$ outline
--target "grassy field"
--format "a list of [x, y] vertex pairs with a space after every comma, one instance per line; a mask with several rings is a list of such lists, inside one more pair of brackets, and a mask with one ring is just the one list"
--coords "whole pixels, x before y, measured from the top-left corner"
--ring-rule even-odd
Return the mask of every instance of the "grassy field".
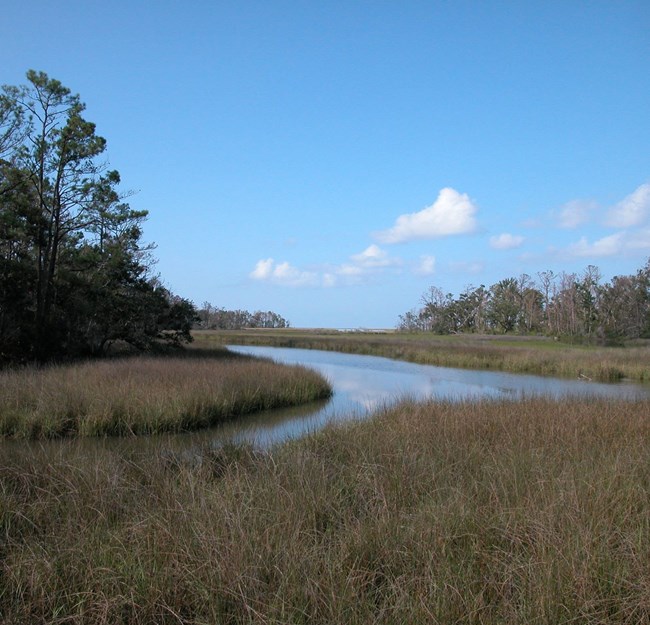
[[579, 377], [602, 381], [618, 381], [624, 379], [639, 381], [650, 381], [650, 347], [647, 343], [624, 347], [601, 347], [566, 344], [546, 337], [528, 337], [465, 335], [441, 336], [429, 334], [346, 332], [289, 329], [285, 330], [204, 331], [194, 332], [197, 343], [205, 345], [238, 344], [250, 344], [330, 350], [388, 357], [423, 364], [476, 369], [487, 369], [563, 377]]
[[[0, 440], [0, 623], [16, 625], [207, 624], [522, 624], [636, 624], [650, 621], [650, 401], [579, 400], [538, 400], [402, 403], [361, 422], [348, 422], [265, 451], [248, 446], [205, 447], [190, 453], [173, 452], [162, 439], [146, 446], [80, 445], [73, 440], [31, 442], [22, 440]], [[647, 347], [607, 349], [571, 347], [544, 340], [327, 333], [284, 332], [198, 333], [195, 347], [176, 357], [123, 359], [0, 373], [0, 432], [6, 439], [176, 431], [197, 428], [258, 409], [297, 403], [330, 392], [322, 379], [301, 368], [288, 368], [227, 354], [220, 344], [251, 342], [332, 349], [450, 365], [594, 377], [648, 379]]]
[[325, 380], [313, 371], [300, 367], [284, 367], [270, 362], [235, 356], [222, 349], [192, 348], [173, 356], [145, 357], [129, 357], [42, 368], [23, 368], [12, 371], [0, 371], [0, 437], [25, 438], [49, 438], [65, 436], [91, 436], [151, 434], [199, 429], [217, 424], [222, 421], [265, 409], [296, 405], [329, 396], [331, 389]]
[[637, 625], [650, 620], [650, 402], [561, 401], [537, 399], [520, 402], [402, 404], [380, 414], [374, 420], [338, 426], [263, 453], [246, 447], [205, 449], [192, 459], [161, 453], [135, 454], [100, 448], [90, 452], [72, 444], [0, 447], [0, 622], [17, 625], [46, 624], [376, 624], [584, 624], [609, 623]]

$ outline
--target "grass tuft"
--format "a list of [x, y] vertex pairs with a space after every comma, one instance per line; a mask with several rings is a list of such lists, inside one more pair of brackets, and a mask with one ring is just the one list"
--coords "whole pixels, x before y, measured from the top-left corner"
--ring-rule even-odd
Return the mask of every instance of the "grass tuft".
[[136, 455], [100, 447], [91, 452], [67, 443], [57, 446], [5, 446], [0, 467], [0, 613], [6, 623], [187, 623], [324, 623], [514, 623], [617, 623], [634, 625], [650, 621], [650, 402], [527, 399], [521, 402], [407, 403], [385, 410], [372, 420], [330, 427], [307, 438], [264, 452], [248, 447], [205, 448], [192, 457], [159, 453]]
[[303, 367], [286, 367], [267, 361], [230, 355], [223, 351], [218, 359], [213, 352], [194, 352], [174, 357], [136, 357], [87, 362], [71, 365], [0, 371], [0, 437], [35, 439], [77, 436], [124, 436], [186, 431], [212, 426], [229, 419], [263, 410], [300, 404], [329, 396], [331, 390], [327, 382], [314, 372]]

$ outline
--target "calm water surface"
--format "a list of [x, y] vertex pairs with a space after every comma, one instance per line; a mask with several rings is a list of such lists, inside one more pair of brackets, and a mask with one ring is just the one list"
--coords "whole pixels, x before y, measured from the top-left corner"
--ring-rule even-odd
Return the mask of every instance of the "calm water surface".
[[331, 400], [288, 410], [273, 411], [220, 428], [219, 437], [237, 441], [248, 441], [263, 445], [267, 445], [315, 431], [330, 422], [366, 417], [374, 410], [404, 398], [424, 399], [429, 398], [458, 400], [483, 398], [514, 399], [534, 395], [543, 395], [555, 397], [578, 396], [593, 396], [627, 399], [650, 398], [650, 386], [630, 383], [609, 384], [486, 371], [479, 371], [420, 365], [384, 358], [315, 350], [253, 346], [227, 346], [234, 352], [270, 358], [280, 363], [305, 365], [318, 371], [328, 379], [335, 391]]

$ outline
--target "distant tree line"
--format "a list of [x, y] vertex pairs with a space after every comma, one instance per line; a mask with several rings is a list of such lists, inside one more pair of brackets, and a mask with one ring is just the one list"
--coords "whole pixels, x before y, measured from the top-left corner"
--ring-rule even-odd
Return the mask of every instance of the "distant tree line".
[[148, 212], [132, 210], [118, 189], [120, 178], [118, 171], [108, 169], [102, 157], [107, 141], [95, 133], [95, 125], [84, 118], [85, 105], [67, 88], [42, 72], [28, 71], [26, 86], [3, 86], [0, 92], [0, 363], [104, 353], [114, 341], [125, 341], [141, 349], [163, 342], [187, 342], [195, 311], [191, 302], [171, 294], [151, 273], [151, 248], [141, 243], [142, 224]]
[[234, 330], [248, 328], [286, 328], [290, 326], [289, 322], [277, 313], [270, 311], [257, 311], [252, 313], [245, 310], [228, 310], [216, 307], [208, 302], [204, 303], [197, 313], [197, 322], [196, 327], [204, 329], [217, 329]]
[[428, 331], [443, 334], [466, 332], [487, 333], [540, 333], [567, 338], [615, 342], [630, 339], [650, 337], [650, 258], [645, 266], [633, 275], [615, 277], [608, 282], [602, 283], [599, 269], [591, 264], [579, 275], [572, 273], [545, 271], [538, 273], [537, 280], [526, 274], [501, 280], [489, 288], [468, 286], [457, 298], [433, 285], [421, 298], [421, 307], [412, 310], [399, 317], [398, 329], [406, 331]]

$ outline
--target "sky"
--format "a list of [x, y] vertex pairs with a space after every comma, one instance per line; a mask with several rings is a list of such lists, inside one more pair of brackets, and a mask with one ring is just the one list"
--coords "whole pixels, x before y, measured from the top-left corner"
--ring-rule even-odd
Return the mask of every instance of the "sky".
[[430, 285], [457, 296], [469, 286], [491, 285], [502, 279], [546, 271], [579, 273], [596, 264], [605, 280], [637, 272], [650, 258], [650, 3], [646, 0], [533, 1], [305, 0], [111, 0], [4, 0], [0, 14], [0, 84], [24, 85], [27, 69], [42, 70], [81, 96], [88, 118], [107, 141], [106, 163], [119, 172], [132, 209], [149, 210], [143, 240], [156, 244], [157, 271], [167, 287], [201, 307], [205, 301], [223, 309], [273, 310], [297, 327], [392, 328], [404, 312], [417, 307]]

